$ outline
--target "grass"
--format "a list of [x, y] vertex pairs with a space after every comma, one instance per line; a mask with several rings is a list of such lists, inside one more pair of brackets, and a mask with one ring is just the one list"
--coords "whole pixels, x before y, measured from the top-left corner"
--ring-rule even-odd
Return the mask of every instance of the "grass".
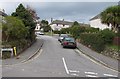
[[45, 32], [45, 35], [53, 36], [51, 34], [51, 32]]
[[109, 48], [117, 51], [120, 50], [120, 46], [114, 45], [107, 45]]

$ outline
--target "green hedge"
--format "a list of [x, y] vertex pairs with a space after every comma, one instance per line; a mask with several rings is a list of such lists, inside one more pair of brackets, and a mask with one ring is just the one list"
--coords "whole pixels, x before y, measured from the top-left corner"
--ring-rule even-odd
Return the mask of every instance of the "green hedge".
[[60, 31], [56, 30], [52, 32], [55, 34], [60, 34]]
[[100, 35], [104, 40], [106, 44], [112, 44], [113, 42], [114, 36], [115, 38], [115, 33], [112, 31], [108, 29], [106, 29], [99, 32]]
[[95, 33], [95, 34], [84, 33], [82, 34], [81, 34], [80, 38], [82, 43], [88, 46], [89, 46], [94, 50], [100, 52], [104, 50], [105, 46], [105, 41], [104, 40], [99, 34]]

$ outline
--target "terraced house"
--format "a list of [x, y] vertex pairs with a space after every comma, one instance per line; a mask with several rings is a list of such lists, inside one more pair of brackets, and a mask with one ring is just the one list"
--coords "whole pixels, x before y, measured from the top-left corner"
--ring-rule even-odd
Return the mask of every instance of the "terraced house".
[[[50, 25], [53, 31], [54, 30], [58, 30], [59, 31], [63, 28], [68, 28], [72, 26], [74, 22], [66, 21], [64, 19], [62, 20], [55, 20], [53, 21], [52, 19]], [[87, 24], [79, 23], [80, 26], [87, 26], [85, 25], [89, 26]]]

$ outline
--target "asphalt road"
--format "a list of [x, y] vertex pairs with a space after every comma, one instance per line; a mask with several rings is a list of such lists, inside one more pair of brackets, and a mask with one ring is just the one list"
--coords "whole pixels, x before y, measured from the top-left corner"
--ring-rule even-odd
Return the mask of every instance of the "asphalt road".
[[116, 77], [118, 76], [118, 72], [115, 71], [105, 67], [103, 65], [99, 64], [83, 54], [78, 50], [76, 49], [62, 48], [62, 47], [55, 37], [45, 36], [41, 36], [38, 38], [42, 39], [40, 38], [44, 39], [44, 44], [42, 48], [38, 54], [32, 59], [24, 63], [22, 63], [18, 65], [8, 66], [2, 67], [2, 76], [5, 77]]

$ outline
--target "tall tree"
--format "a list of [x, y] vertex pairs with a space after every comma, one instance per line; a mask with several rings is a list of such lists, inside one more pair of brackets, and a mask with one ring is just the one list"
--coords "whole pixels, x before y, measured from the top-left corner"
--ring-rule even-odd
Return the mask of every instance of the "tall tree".
[[120, 6], [116, 5], [118, 6], [113, 6], [109, 7], [102, 12], [101, 13], [101, 17], [102, 23], [107, 24], [109, 27], [110, 23], [112, 26], [112, 30], [115, 31], [120, 31], [120, 27], [119, 29], [120, 23]]
[[72, 26], [79, 26], [79, 23], [76, 21], [75, 21]]
[[3, 26], [2, 31], [3, 35], [7, 37], [3, 38], [3, 41], [8, 42], [19, 40], [24, 39], [26, 39], [26, 37], [28, 33], [28, 28], [24, 26], [23, 22], [19, 19], [15, 17], [9, 16], [5, 18], [6, 22], [7, 23], [3, 23], [2, 26]]
[[17, 17], [21, 19], [25, 25], [25, 26], [29, 28], [29, 32], [28, 39], [30, 39], [32, 42], [33, 38], [32, 38], [34, 35], [35, 23], [31, 15], [27, 9], [21, 4], [16, 8], [16, 12], [12, 13], [12, 17], [13, 16]]
[[43, 31], [46, 32], [50, 31], [51, 29], [50, 25], [49, 27], [49, 22], [45, 20], [42, 20], [41, 23], [41, 28], [43, 28]]
[[34, 20], [35, 21], [39, 19], [40, 19], [40, 16], [39, 18], [35, 10], [36, 9], [31, 8], [28, 4], [27, 7], [28, 8], [26, 8], [31, 15]]

